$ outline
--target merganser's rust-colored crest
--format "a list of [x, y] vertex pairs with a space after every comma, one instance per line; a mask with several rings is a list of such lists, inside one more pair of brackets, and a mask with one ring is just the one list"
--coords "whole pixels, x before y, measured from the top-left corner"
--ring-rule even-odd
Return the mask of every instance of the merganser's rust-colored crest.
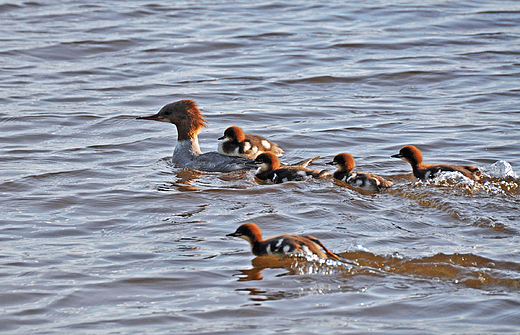
[[186, 99], [174, 102], [166, 105], [156, 114], [149, 116], [136, 118], [143, 120], [151, 120], [172, 123], [177, 127], [178, 139], [174, 149], [172, 160], [176, 167], [193, 169], [201, 171], [214, 172], [227, 172], [239, 170], [249, 169], [253, 167], [252, 161], [241, 157], [230, 157], [214, 152], [202, 153], [199, 146], [198, 139], [198, 135], [203, 128], [206, 127], [206, 121], [204, 117], [193, 100]]
[[198, 135], [202, 129], [206, 127], [206, 120], [200, 111], [195, 101], [187, 99], [164, 105], [157, 115], [161, 115], [165, 117], [165, 122], [170, 122], [176, 125], [178, 129], [178, 140], [188, 140]]

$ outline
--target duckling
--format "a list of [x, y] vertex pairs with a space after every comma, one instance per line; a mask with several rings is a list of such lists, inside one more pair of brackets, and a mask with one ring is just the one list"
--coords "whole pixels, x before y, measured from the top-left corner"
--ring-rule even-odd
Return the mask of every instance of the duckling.
[[255, 256], [281, 256], [295, 253], [314, 254], [323, 259], [327, 259], [328, 258], [340, 261], [342, 260], [338, 256], [331, 252], [315, 237], [308, 235], [282, 235], [266, 239], [262, 239], [262, 231], [255, 223], [245, 223], [238, 227], [234, 233], [228, 234], [225, 236], [238, 237], [243, 238], [251, 244], [252, 252]]
[[259, 155], [264, 152], [271, 152], [277, 156], [283, 155], [284, 151], [276, 144], [258, 135], [245, 134], [241, 128], [236, 126], [231, 126], [226, 129], [223, 136], [217, 140], [226, 140], [218, 144], [218, 152], [224, 155], [241, 157], [254, 160]]
[[478, 167], [467, 165], [463, 166], [447, 164], [429, 164], [423, 163], [423, 159], [421, 151], [412, 145], [408, 145], [401, 148], [398, 154], [392, 155], [393, 158], [399, 158], [409, 163], [412, 167], [414, 176], [420, 179], [434, 178], [435, 174], [440, 171], [456, 171], [461, 173], [466, 177], [473, 180], [479, 180], [482, 174], [480, 169]]
[[[282, 183], [286, 181], [301, 181], [308, 177], [321, 178], [330, 174], [325, 170], [312, 170], [306, 167], [309, 164], [299, 164], [291, 166], [281, 165], [277, 157], [273, 153], [267, 152], [259, 155], [255, 160], [255, 165], [259, 167], [255, 175], [255, 177], [262, 181], [268, 181], [276, 183]], [[303, 162], [309, 161], [309, 163], [320, 157], [319, 156], [309, 160]]]
[[333, 178], [339, 180], [344, 181], [353, 186], [363, 189], [373, 191], [381, 191], [382, 189], [391, 187], [393, 183], [377, 175], [369, 173], [352, 172], [355, 166], [354, 158], [348, 153], [340, 153], [335, 156], [332, 162], [326, 163], [328, 165], [334, 165], [338, 169], [333, 173]]

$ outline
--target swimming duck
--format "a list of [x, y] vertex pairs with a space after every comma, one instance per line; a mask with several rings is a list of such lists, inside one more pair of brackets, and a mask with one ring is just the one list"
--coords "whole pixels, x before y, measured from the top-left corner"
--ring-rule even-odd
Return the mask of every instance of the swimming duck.
[[236, 126], [231, 126], [226, 129], [223, 136], [217, 140], [226, 140], [218, 144], [218, 152], [224, 155], [241, 157], [254, 160], [258, 155], [264, 152], [273, 152], [276, 156], [280, 156], [285, 152], [277, 146], [278, 145], [258, 135], [245, 134], [241, 128]]
[[349, 153], [340, 153], [334, 157], [332, 162], [326, 163], [328, 165], [334, 165], [338, 169], [333, 173], [333, 178], [339, 180], [344, 181], [353, 186], [367, 190], [376, 191], [381, 191], [381, 189], [391, 187], [393, 183], [384, 179], [384, 178], [374, 174], [357, 172], [352, 172], [355, 166], [354, 158]]
[[262, 233], [260, 228], [254, 223], [245, 223], [238, 227], [234, 233], [228, 234], [225, 236], [238, 237], [243, 238], [251, 244], [252, 252], [256, 256], [280, 256], [297, 253], [310, 254], [314, 254], [321, 258], [326, 259], [328, 258], [336, 260], [341, 260], [338, 256], [331, 252], [315, 237], [308, 235], [282, 235], [266, 239], [262, 239]]
[[398, 154], [392, 155], [393, 158], [399, 158], [409, 163], [412, 167], [414, 176], [421, 179], [434, 178], [435, 174], [440, 171], [456, 171], [461, 173], [466, 177], [473, 180], [479, 180], [482, 173], [478, 167], [469, 165], [463, 166], [447, 164], [429, 164], [423, 163], [423, 159], [421, 151], [412, 145], [408, 145], [401, 148]]
[[303, 180], [307, 177], [311, 176], [315, 178], [320, 178], [330, 174], [325, 170], [312, 170], [307, 168], [306, 166], [315, 160], [319, 158], [319, 156], [303, 162], [309, 162], [305, 164], [300, 163], [292, 166], [281, 165], [279, 159], [273, 153], [267, 152], [259, 155], [254, 162], [258, 169], [255, 175], [255, 177], [262, 181], [268, 181], [276, 183], [282, 183], [286, 181], [299, 181]]
[[215, 152], [202, 153], [199, 146], [198, 139], [198, 135], [203, 128], [206, 127], [206, 121], [204, 117], [193, 100], [181, 100], [166, 105], [156, 114], [149, 116], [136, 118], [139, 120], [151, 120], [171, 123], [175, 125], [177, 129], [178, 139], [173, 154], [173, 162], [176, 167], [193, 169], [201, 171], [212, 172], [228, 172], [238, 170], [250, 169], [254, 167], [251, 161], [243, 158], [226, 156]]

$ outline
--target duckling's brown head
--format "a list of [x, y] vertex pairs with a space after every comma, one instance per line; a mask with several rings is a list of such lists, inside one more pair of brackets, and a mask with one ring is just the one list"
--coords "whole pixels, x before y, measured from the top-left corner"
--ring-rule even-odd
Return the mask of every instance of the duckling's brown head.
[[232, 126], [227, 128], [224, 132], [224, 136], [220, 137], [219, 140], [225, 139], [226, 138], [234, 142], [242, 142], [246, 139], [245, 135], [243, 131], [240, 127], [234, 126]]
[[279, 169], [281, 165], [279, 160], [277, 156], [270, 152], [265, 152], [256, 157], [256, 158], [254, 162], [256, 166], [260, 167], [263, 170], [274, 170]]
[[252, 223], [245, 223], [238, 227], [236, 231], [234, 233], [228, 234], [225, 236], [238, 237], [243, 238], [244, 239], [251, 243], [262, 240], [262, 233], [260, 229], [256, 224]]
[[417, 165], [421, 164], [423, 159], [421, 151], [414, 146], [412, 145], [408, 145], [401, 148], [398, 154], [390, 156], [394, 158], [399, 158], [409, 163], [413, 166], [417, 166]]
[[340, 153], [335, 156], [332, 162], [325, 164], [336, 166], [339, 171], [345, 171], [349, 172], [353, 170], [355, 166], [355, 162], [353, 156], [347, 153]]

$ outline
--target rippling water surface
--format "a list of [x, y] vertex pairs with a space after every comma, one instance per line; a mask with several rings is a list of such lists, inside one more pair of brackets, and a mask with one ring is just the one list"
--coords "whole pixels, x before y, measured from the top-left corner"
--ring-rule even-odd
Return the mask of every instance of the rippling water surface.
[[[72, 1], [7, 1], [0, 5], [0, 104], [0, 197], [1, 201], [0, 252], [0, 330], [5, 333], [195, 333], [200, 334], [259, 333], [378, 333], [382, 334], [515, 333], [520, 329], [520, 184], [516, 175], [520, 170], [520, 4], [516, 1], [477, 1], [259, 2], [228, 2]], [[170, 162], [177, 131], [169, 124], [134, 120], [137, 116], [153, 114], [165, 104], [187, 98], [196, 100], [209, 122], [200, 137], [202, 151], [215, 150], [224, 129], [233, 124], [277, 142], [286, 151], [285, 162], [321, 155], [315, 166], [321, 169], [337, 152], [350, 152], [356, 159], [358, 170], [378, 173], [396, 184], [382, 195], [367, 194], [328, 179], [275, 185], [258, 185], [251, 172], [209, 173], [177, 169]], [[254, 258], [246, 241], [224, 237], [245, 222], [256, 222], [267, 237], [285, 233], [315, 235], [330, 249], [344, 257], [345, 265], [295, 257], [282, 260]], [[417, 184], [408, 164], [389, 157], [406, 144], [418, 145], [427, 161], [479, 165], [487, 176], [475, 185], [451, 177]]]

